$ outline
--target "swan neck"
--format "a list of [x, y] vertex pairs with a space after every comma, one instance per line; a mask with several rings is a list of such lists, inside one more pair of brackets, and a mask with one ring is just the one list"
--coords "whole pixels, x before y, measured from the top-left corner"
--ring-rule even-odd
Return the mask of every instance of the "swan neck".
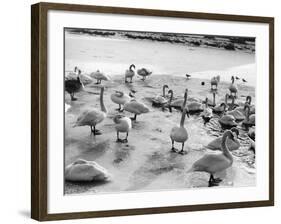
[[104, 104], [103, 96], [104, 92], [104, 91], [103, 87], [101, 90], [100, 97], [100, 103], [101, 111], [102, 111], [106, 113], [107, 113], [107, 110]]
[[213, 94], [213, 105], [215, 105], [215, 98], [216, 94], [214, 92]]
[[230, 136], [230, 132], [226, 132], [228, 133], [225, 133], [222, 139], [222, 146], [221, 144], [222, 148], [223, 154], [232, 161], [233, 161], [233, 158], [227, 146], [226, 141], [229, 136]]
[[170, 94], [170, 98], [169, 103], [171, 103], [173, 98], [173, 91], [171, 91]]
[[187, 97], [187, 92], [186, 90], [184, 97], [183, 105], [182, 106], [182, 110], [186, 107]]
[[184, 127], [185, 115], [186, 117], [186, 112], [187, 111], [183, 110], [181, 118], [180, 125], [182, 127]]

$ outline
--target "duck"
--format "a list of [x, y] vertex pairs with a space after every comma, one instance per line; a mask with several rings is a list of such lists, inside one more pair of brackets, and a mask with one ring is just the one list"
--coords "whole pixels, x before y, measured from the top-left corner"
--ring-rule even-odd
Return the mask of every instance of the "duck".
[[[116, 142], [128, 143], [128, 136], [130, 131], [132, 127], [132, 123], [131, 119], [123, 115], [122, 115], [119, 114], [114, 117], [115, 128], [117, 132], [117, 138]], [[126, 133], [126, 138], [124, 139], [120, 139], [119, 136], [120, 131], [122, 133]]]
[[204, 125], [206, 125], [206, 123], [208, 123], [213, 116], [212, 109], [208, 107], [208, 99], [206, 96], [205, 104], [202, 115], [202, 117], [204, 121]]
[[[211, 80], [211, 90], [217, 90], [218, 84], [220, 81], [220, 76], [218, 75], [219, 76], [212, 77]], [[215, 86], [215, 89], [212, 87]]]
[[231, 129], [229, 128], [236, 127], [238, 125], [235, 121], [235, 117], [233, 115], [229, 115], [225, 114], [219, 119], [219, 122], [222, 128], [225, 129]]
[[251, 114], [250, 116], [250, 107], [247, 103], [245, 106], [246, 119], [245, 117], [245, 119], [242, 123], [242, 125], [246, 127], [247, 128], [254, 126], [255, 126], [255, 114]]
[[143, 77], [142, 79], [143, 81], [147, 78], [146, 77], [152, 74], [152, 71], [149, 71], [149, 70], [145, 68], [140, 68], [142, 69], [138, 69], [137, 72], [138, 75]]
[[125, 83], [128, 83], [127, 79], [129, 78], [130, 79], [130, 83], [132, 83], [132, 80], [135, 75], [135, 73], [134, 68], [135, 70], [135, 66], [136, 65], [132, 64], [130, 65], [128, 70], [126, 70], [125, 75]]
[[235, 76], [236, 81], [237, 80], [239, 80], [241, 79], [237, 76]]
[[161, 106], [167, 103], [169, 101], [166, 99], [165, 90], [167, 88], [169, 88], [168, 85], [164, 84], [166, 85], [163, 85], [162, 92], [163, 90], [163, 95], [158, 95], [154, 98], [152, 100], [152, 105], [155, 106]]
[[88, 109], [84, 111], [79, 115], [75, 124], [73, 127], [84, 126], [89, 126], [91, 131], [94, 135], [101, 135], [102, 133], [98, 130], [96, 129], [96, 125], [100, 123], [106, 118], [107, 114], [107, 110], [104, 104], [103, 98], [104, 92], [104, 87], [101, 87], [100, 96], [100, 104], [101, 110], [95, 109]]
[[[175, 126], [171, 129], [170, 133], [170, 137], [172, 144], [171, 152], [177, 152], [183, 155], [183, 154], [187, 153], [184, 150], [184, 145], [188, 138], [188, 135], [187, 130], [184, 126], [185, 116], [189, 116], [188, 111], [188, 109], [184, 106], [186, 106], [187, 96], [187, 88], [184, 95], [184, 100], [182, 106], [183, 110], [182, 111], [181, 117], [180, 124], [179, 126]], [[174, 143], [177, 142], [182, 143], [182, 147], [180, 151], [179, 151], [174, 147]]]
[[101, 84], [101, 82], [102, 80], [107, 81], [111, 80], [109, 79], [111, 78], [98, 70], [96, 72], [92, 72], [90, 75], [90, 77], [95, 79], [97, 80], [96, 84]]
[[119, 105], [119, 108], [115, 109], [121, 112], [123, 111], [123, 108], [122, 110], [121, 105], [123, 105], [131, 100], [132, 94], [130, 95], [123, 93], [125, 92], [119, 91], [115, 91], [115, 93], [112, 93], [111, 96], [111, 100], [115, 103]]
[[68, 181], [87, 182], [98, 181], [96, 182], [105, 181], [109, 181], [111, 177], [111, 176], [105, 168], [101, 166], [97, 163], [93, 161], [88, 161], [80, 158], [75, 161], [67, 166], [66, 165], [65, 172], [65, 180]]
[[135, 99], [134, 99], [129, 102], [125, 103], [123, 109], [126, 111], [130, 112], [134, 114], [134, 116], [135, 117], [131, 118], [131, 120], [136, 121], [137, 115], [143, 114], [144, 113], [148, 113], [150, 111], [148, 107], [144, 104], [140, 102], [139, 102]]
[[225, 112], [226, 111], [226, 107], [227, 107], [225, 103], [224, 102], [222, 103], [221, 104], [217, 106], [212, 109], [213, 111], [213, 113], [220, 114]]
[[65, 80], [65, 91], [69, 93], [71, 98], [71, 101], [74, 101], [78, 99], [74, 97], [75, 93], [76, 93], [83, 90], [84, 89], [84, 85], [81, 81], [79, 76], [75, 79], [69, 79]]
[[227, 145], [227, 139], [233, 140], [235, 141], [237, 137], [235, 133], [230, 130], [226, 130], [228, 131], [225, 131], [222, 137], [221, 147], [222, 151], [221, 153], [213, 154], [207, 154], [205, 155], [194, 163], [189, 171], [190, 172], [206, 172], [210, 174], [210, 179], [209, 177], [208, 185], [209, 187], [218, 186], [222, 179], [218, 178], [215, 178], [214, 175], [218, 172], [224, 171], [225, 170], [232, 166], [233, 162], [233, 158], [231, 154]]
[[[221, 146], [222, 140], [222, 136], [220, 136], [211, 141], [206, 147], [207, 148], [211, 150], [222, 150]], [[231, 139], [227, 139], [226, 142], [227, 146], [230, 151], [238, 150], [240, 147], [241, 146], [239, 141], [238, 140], [238, 139], [233, 140]], [[237, 137], [239, 136], [239, 130], [236, 128], [231, 128], [230, 130], [233, 132], [235, 132]]]
[[238, 89], [235, 83], [234, 82], [235, 78], [234, 80], [234, 76], [231, 77], [232, 82], [229, 87], [230, 95], [233, 95], [236, 99], [237, 97], [237, 95]]
[[243, 82], [247, 82], [248, 81], [243, 78], [242, 80]]
[[189, 79], [191, 78], [191, 75], [187, 74], [186, 73], [186, 78]]

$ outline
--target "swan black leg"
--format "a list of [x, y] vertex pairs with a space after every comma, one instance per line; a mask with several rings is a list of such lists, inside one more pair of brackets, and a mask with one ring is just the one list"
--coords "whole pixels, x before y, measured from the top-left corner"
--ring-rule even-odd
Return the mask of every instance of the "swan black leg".
[[119, 137], [119, 131], [117, 131], [117, 138], [116, 142], [122, 142], [122, 141]]
[[128, 141], [128, 133], [127, 131], [126, 138], [122, 140], [122, 143], [127, 143]]
[[92, 129], [91, 130], [94, 135], [101, 135], [102, 134], [100, 130], [96, 129], [95, 126], [90, 126], [94, 128]]
[[172, 143], [171, 153], [172, 152], [176, 152], [177, 154], [178, 150], [174, 147], [174, 140], [171, 139]]
[[209, 187], [218, 186], [219, 184], [219, 182], [223, 181], [219, 178], [214, 178], [213, 174], [210, 175], [209, 183]]
[[72, 93], [70, 94], [71, 98], [71, 101], [76, 101], [78, 99], [74, 97], [74, 93]]
[[132, 76], [130, 79], [130, 83], [132, 83]]
[[185, 151], [184, 150], [184, 143], [182, 143], [182, 148], [180, 152], [178, 153], [182, 155], [184, 155], [188, 153]]
[[119, 108], [115, 109], [118, 111], [121, 111], [121, 105], [119, 103]]
[[137, 114], [135, 114], [134, 117], [131, 118], [131, 120], [136, 121]]

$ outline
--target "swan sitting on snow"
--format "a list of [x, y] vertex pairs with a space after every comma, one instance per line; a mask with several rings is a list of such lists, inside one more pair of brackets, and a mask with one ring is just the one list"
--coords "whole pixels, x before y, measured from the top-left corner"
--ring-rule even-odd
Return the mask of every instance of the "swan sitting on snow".
[[[117, 132], [117, 138], [116, 142], [128, 143], [128, 137], [129, 131], [130, 131], [132, 127], [132, 123], [131, 119], [125, 116], [121, 115], [116, 115], [113, 120], [114, 120], [115, 126], [115, 128]], [[126, 138], [124, 139], [120, 139], [119, 136], [120, 131], [122, 133], [126, 133]]]
[[132, 118], [131, 119], [135, 121], [138, 114], [139, 115], [143, 113], [147, 113], [149, 112], [149, 108], [144, 104], [135, 100], [136, 99], [134, 99], [129, 102], [125, 103], [124, 107], [123, 107], [125, 111], [126, 111], [130, 112], [134, 114], [134, 117]]
[[115, 91], [115, 93], [111, 94], [111, 100], [115, 103], [119, 105], [119, 108], [117, 110], [121, 112], [122, 111], [123, 111], [121, 107], [121, 105], [123, 105], [131, 100], [131, 97], [127, 94], [123, 93], [125, 92], [119, 91]]
[[77, 159], [76, 161], [68, 165], [65, 169], [65, 180], [70, 181], [105, 181], [109, 180], [111, 176], [110, 175], [107, 170], [95, 162], [93, 161], [89, 161], [82, 159]]
[[95, 79], [97, 80], [96, 84], [101, 84], [102, 79], [103, 80], [106, 81], [110, 80], [110, 77], [106, 75], [98, 70], [96, 72], [92, 72], [90, 75], [90, 77]]

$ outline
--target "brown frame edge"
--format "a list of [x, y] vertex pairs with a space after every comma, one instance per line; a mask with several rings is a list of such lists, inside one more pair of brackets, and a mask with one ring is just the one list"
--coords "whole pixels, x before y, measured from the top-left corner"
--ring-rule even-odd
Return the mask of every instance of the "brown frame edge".
[[[245, 16], [235, 15], [216, 14], [196, 12], [170, 11], [130, 8], [110, 7], [86, 5], [50, 3], [38, 3], [31, 6], [31, 162], [31, 218], [41, 221], [53, 220], [72, 219], [134, 215], [181, 212], [210, 210], [253, 207], [274, 206], [274, 18], [270, 17]], [[48, 10], [58, 10], [88, 12], [108, 13], [138, 15], [202, 19], [213, 20], [222, 20], [242, 22], [252, 22], [265, 23], [269, 24], [269, 79], [270, 99], [269, 112], [270, 118], [269, 123], [270, 139], [269, 148], [270, 146], [269, 165], [269, 200], [261, 201], [226, 203], [197, 205], [181, 206], [146, 208], [122, 210], [96, 211], [70, 213], [48, 214], [47, 205], [47, 102], [47, 14]]]

